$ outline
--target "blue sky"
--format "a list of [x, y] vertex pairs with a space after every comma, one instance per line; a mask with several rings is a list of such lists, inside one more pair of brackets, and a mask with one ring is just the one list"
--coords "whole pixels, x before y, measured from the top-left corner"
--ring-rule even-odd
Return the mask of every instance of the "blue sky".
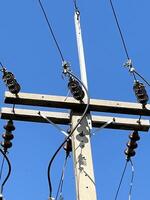
[[[61, 66], [61, 61], [53, 40], [49, 32], [37, 0], [29, 1], [30, 0], [23, 1], [15, 0], [13, 1], [1, 1], [0, 24], [1, 29], [0, 38], [0, 60], [8, 69], [14, 73], [22, 88], [22, 92], [57, 95], [67, 95], [67, 82], [61, 78], [62, 69]], [[86, 59], [89, 90], [90, 96], [93, 98], [137, 102], [132, 90], [133, 84], [133, 80], [127, 69], [121, 66], [126, 62], [126, 57], [124, 52], [108, 0], [91, 0], [87, 1], [83, 0], [78, 0], [78, 5], [80, 9]], [[4, 195], [7, 200], [20, 200], [48, 199], [47, 166], [49, 161], [58, 146], [65, 137], [49, 124], [43, 124], [23, 122], [15, 122], [16, 129], [14, 132], [15, 138], [13, 141], [13, 146], [10, 150], [9, 157], [12, 164], [12, 174], [4, 189]], [[94, 165], [97, 189], [98, 200], [113, 200], [125, 162], [124, 152], [130, 131], [112, 130], [103, 130], [91, 138]], [[150, 32], [149, 23], [150, 14], [149, 11], [150, 3], [148, 0], [140, 1], [131, 0], [121, 1], [114, 0], [114, 4], [118, 13], [119, 19], [127, 44], [129, 53], [137, 70], [148, 80], [150, 80], [149, 69], [149, 54], [150, 50], [149, 39]], [[79, 67], [75, 35], [73, 16], [73, 0], [62, 1], [57, 0], [53, 1], [44, 0], [43, 3], [55, 32], [56, 36], [64, 55], [65, 59], [71, 63], [73, 72], [79, 77]], [[150, 157], [148, 156], [150, 143], [149, 134], [141, 132], [141, 138], [137, 151], [136, 157], [133, 158], [135, 169], [135, 177], [132, 200], [148, 200], [150, 195], [149, 184], [150, 186]], [[69, 200], [75, 200], [75, 190], [73, 166], [71, 157], [68, 163], [65, 178], [63, 193], [64, 199]], [[64, 152], [62, 151], [57, 157], [53, 166], [52, 173], [52, 177], [54, 192], [56, 192], [64, 157]], [[131, 173], [131, 169], [129, 165], [128, 167], [118, 199], [127, 200]], [[6, 88], [1, 80], [0, 95], [0, 105], [4, 107], [4, 93]], [[6, 122], [1, 120], [0, 125], [1, 133], [3, 133], [3, 126]], [[150, 92], [148, 86], [146, 91]]]

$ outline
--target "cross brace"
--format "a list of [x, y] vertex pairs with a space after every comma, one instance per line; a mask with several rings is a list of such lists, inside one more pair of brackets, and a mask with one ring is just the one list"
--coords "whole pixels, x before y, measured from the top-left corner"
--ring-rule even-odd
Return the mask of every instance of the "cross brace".
[[[114, 122], [110, 124], [105, 128], [118, 129], [127, 130], [131, 130], [148, 131], [150, 127], [150, 123], [149, 120], [141, 120], [139, 125], [138, 119], [122, 118], [114, 117], [116, 118], [111, 117], [101, 116], [92, 115], [92, 127], [100, 127], [104, 124], [113, 119], [115, 121]], [[18, 109], [14, 109], [14, 111], [12, 111], [12, 108], [2, 108], [1, 111], [1, 118], [4, 119], [10, 119], [22, 121], [35, 122], [47, 123], [48, 122], [39, 115], [39, 110], [34, 110]], [[59, 112], [51, 112], [41, 111], [44, 115], [54, 123], [58, 124], [62, 124], [66, 125], [70, 123], [71, 123], [70, 116], [70, 114], [69, 113]]]
[[[84, 109], [86, 104], [82, 104], [73, 98], [71, 97], [66, 98], [65, 96], [44, 95], [43, 94], [21, 93], [20, 92], [17, 96], [17, 97], [9, 92], [5, 92], [5, 103], [12, 104], [28, 105], [35, 106], [49, 107], [62, 108], [68, 109], [79, 110]], [[103, 112], [115, 113], [124, 114], [139, 115], [150, 116], [150, 104], [147, 104], [145, 108], [143, 109], [141, 104], [137, 103], [126, 102], [114, 101], [105, 100], [91, 99], [90, 102], [89, 109], [90, 111]]]

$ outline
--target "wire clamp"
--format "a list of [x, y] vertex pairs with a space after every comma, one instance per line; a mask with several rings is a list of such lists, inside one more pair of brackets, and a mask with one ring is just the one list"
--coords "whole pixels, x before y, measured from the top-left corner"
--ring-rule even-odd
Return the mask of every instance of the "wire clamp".
[[69, 72], [71, 72], [70, 66], [71, 67], [69, 63], [67, 61], [63, 61], [62, 64], [63, 70], [63, 74], [65, 74], [65, 75]]
[[126, 63], [125, 62], [123, 66], [128, 68], [130, 70], [128, 71], [132, 73], [135, 72], [135, 68], [133, 67], [132, 60], [130, 59], [128, 59]]

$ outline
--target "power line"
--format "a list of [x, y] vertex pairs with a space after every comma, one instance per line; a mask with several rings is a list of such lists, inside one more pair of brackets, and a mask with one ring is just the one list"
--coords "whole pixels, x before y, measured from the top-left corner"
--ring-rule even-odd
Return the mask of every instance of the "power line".
[[0, 181], [1, 181], [3, 170], [4, 165], [5, 157], [3, 156], [1, 167], [0, 172]]
[[115, 196], [115, 200], [117, 200], [118, 195], [121, 187], [124, 176], [127, 168], [128, 161], [126, 161], [124, 169], [121, 177], [117, 191]]
[[66, 61], [65, 60], [62, 52], [59, 45], [55, 35], [52, 27], [49, 20], [46, 12], [41, 1], [40, 0], [38, 1], [42, 11], [44, 15], [46, 21], [51, 34], [55, 43], [61, 58], [62, 62]]
[[116, 23], [118, 29], [121, 39], [125, 52], [126, 55], [128, 60], [130, 59], [127, 47], [124, 37], [122, 32], [121, 27], [119, 23], [119, 21], [116, 13], [115, 8], [113, 4], [112, 0], [109, 0], [112, 10]]
[[3, 191], [4, 186], [9, 178], [11, 173], [11, 164], [7, 156], [3, 151], [3, 150], [0, 149], [0, 151], [4, 157], [7, 162], [8, 166], [8, 172], [6, 177], [1, 185], [0, 191], [2, 195]]
[[133, 163], [131, 159], [130, 160], [130, 161], [132, 173], [130, 185], [129, 194], [129, 200], [131, 200], [132, 188], [133, 188], [134, 174], [135, 172]]
[[59, 197], [62, 193], [62, 191], [64, 180], [65, 172], [68, 158], [68, 156], [66, 156], [65, 159], [64, 166], [63, 167], [61, 176], [58, 188], [57, 193], [55, 199], [56, 200], [58, 199], [58, 195]]

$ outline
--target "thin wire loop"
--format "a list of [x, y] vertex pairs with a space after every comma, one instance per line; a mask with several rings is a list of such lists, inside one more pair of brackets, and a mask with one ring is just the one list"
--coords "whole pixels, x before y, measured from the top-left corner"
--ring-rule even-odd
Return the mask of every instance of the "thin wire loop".
[[68, 75], [72, 76], [81, 83], [86, 92], [87, 96], [87, 104], [82, 116], [81, 117], [79, 121], [68, 136], [64, 141], [58, 148], [52, 157], [49, 163], [47, 171], [48, 179], [49, 190], [50, 192], [49, 196], [51, 199], [52, 195], [52, 188], [51, 177], [50, 173], [51, 171], [51, 167], [54, 160], [56, 156], [67, 141], [72, 135], [78, 126], [82, 121], [86, 114], [88, 110], [90, 102], [90, 98], [88, 94], [87, 88], [85, 86], [72, 72], [68, 71], [68, 73], [67, 71]]
[[127, 167], [128, 161], [126, 161], [124, 169], [121, 177], [117, 191], [115, 196], [115, 200], [117, 200], [118, 196], [122, 183], [124, 177]]
[[0, 151], [3, 155], [6, 161], [7, 161], [8, 167], [8, 173], [2, 184], [0, 190], [2, 191], [0, 191], [2, 195], [4, 186], [5, 185], [7, 181], [10, 176], [11, 172], [11, 164], [6, 154], [0, 149]]
[[124, 37], [122, 32], [121, 27], [119, 23], [119, 21], [116, 13], [115, 8], [113, 4], [112, 0], [108, 0], [110, 1], [110, 3], [113, 13], [116, 23], [117, 27], [118, 28], [121, 39], [125, 52], [126, 55], [128, 60], [130, 59], [127, 47]]
[[52, 27], [48, 18], [47, 14], [41, 1], [42, 0], [40, 0], [38, 1], [42, 11], [44, 15], [46, 21], [51, 34], [55, 43], [61, 58], [62, 62], [66, 61], [64, 59], [64, 58], [63, 54], [61, 50], [57, 40]]

